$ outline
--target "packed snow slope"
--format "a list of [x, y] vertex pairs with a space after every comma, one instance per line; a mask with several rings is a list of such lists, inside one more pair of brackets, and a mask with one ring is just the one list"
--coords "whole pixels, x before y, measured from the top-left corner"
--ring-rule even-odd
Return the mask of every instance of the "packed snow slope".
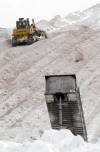
[[[78, 84], [80, 88], [81, 95], [85, 117], [88, 136], [89, 141], [97, 140], [100, 135], [100, 87], [100, 31], [95, 31], [89, 28], [80, 27], [80, 29], [76, 31], [68, 31], [64, 32], [54, 33], [51, 36], [50, 34], [48, 39], [42, 40], [29, 46], [22, 46], [12, 47], [8, 39], [5, 35], [1, 34], [0, 39], [0, 140], [10, 140], [19, 142], [33, 140], [40, 136], [44, 131], [46, 129], [50, 128], [50, 123], [44, 96], [45, 90], [45, 80], [44, 76], [52, 74], [70, 74], [75, 73], [77, 76]], [[7, 37], [7, 31], [5, 31], [6, 35]]]
[[85, 143], [81, 137], [79, 136], [73, 136], [70, 131], [66, 130], [56, 131], [58, 130], [47, 130], [45, 132], [40, 139], [33, 142], [29, 142], [21, 144], [16, 143], [12, 142], [4, 141], [0, 141], [0, 150], [3, 152], [81, 152], [100, 152], [100, 141], [99, 141], [95, 144]]

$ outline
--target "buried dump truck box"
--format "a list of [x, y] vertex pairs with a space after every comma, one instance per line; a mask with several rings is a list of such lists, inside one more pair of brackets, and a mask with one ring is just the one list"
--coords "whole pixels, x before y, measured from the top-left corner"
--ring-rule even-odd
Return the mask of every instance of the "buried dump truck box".
[[51, 125], [53, 129], [67, 129], [71, 130], [74, 135], [80, 135], [85, 139], [83, 140], [87, 141], [87, 135], [85, 123], [83, 111], [82, 106], [79, 89], [78, 89], [76, 81], [76, 76], [74, 75], [51, 75], [49, 76], [45, 76], [46, 82], [46, 90], [45, 94], [47, 106], [50, 118]]

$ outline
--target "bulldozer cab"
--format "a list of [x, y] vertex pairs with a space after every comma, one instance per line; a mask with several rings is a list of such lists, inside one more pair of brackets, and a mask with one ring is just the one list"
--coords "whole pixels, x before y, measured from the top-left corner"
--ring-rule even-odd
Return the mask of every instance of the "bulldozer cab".
[[25, 19], [23, 18], [19, 18], [17, 22], [16, 20], [16, 28], [13, 29], [12, 38], [12, 46], [16, 46], [20, 44], [24, 44], [25, 43], [29, 45], [34, 43], [35, 42], [36, 42], [42, 39], [43, 38], [47, 38], [46, 32], [44, 31], [39, 30], [35, 25], [34, 19], [32, 19], [32, 24], [30, 24], [29, 18]]
[[21, 18], [20, 17], [18, 21], [16, 21], [16, 28], [19, 29], [23, 29], [21, 28], [27, 29], [25, 28], [30, 28], [30, 25], [28, 17], [27, 19]]

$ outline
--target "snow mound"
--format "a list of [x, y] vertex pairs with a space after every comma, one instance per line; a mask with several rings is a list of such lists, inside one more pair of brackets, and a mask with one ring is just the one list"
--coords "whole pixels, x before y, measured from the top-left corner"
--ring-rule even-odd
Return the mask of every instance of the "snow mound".
[[100, 29], [100, 3], [98, 3], [98, 4], [83, 11], [79, 11], [70, 13], [66, 16], [64, 17], [59, 16], [61, 15], [56, 15], [54, 18], [49, 21], [43, 20], [38, 23], [37, 22], [38, 27], [47, 31], [48, 32], [52, 32], [58, 30], [69, 30], [73, 29], [75, 30], [79, 29], [80, 26], [88, 26], [93, 29]]
[[36, 25], [39, 29], [49, 32], [54, 31], [56, 29], [51, 25], [50, 25], [48, 21], [44, 20], [39, 21]]
[[[46, 21], [42, 21], [42, 25], [46, 25], [45, 29], [49, 26], [52, 32], [51, 26], [55, 32], [49, 34], [49, 39], [42, 40], [29, 46], [22, 46], [12, 47], [8, 40], [9, 39], [8, 30], [4, 29], [0, 29], [0, 140], [8, 140], [21, 142], [24, 141], [31, 141], [36, 139], [41, 136], [42, 132], [46, 129], [51, 127], [50, 123], [44, 95], [45, 91], [45, 82], [44, 75], [56, 74], [54, 75], [74, 73], [76, 74], [81, 95], [83, 107], [85, 117], [88, 136], [89, 141], [96, 141], [100, 136], [100, 87], [100, 30], [94, 30], [88, 26], [84, 25], [80, 25], [77, 30], [64, 31], [64, 33], [62, 30], [58, 32], [53, 26], [54, 24], [62, 26], [62, 21], [65, 25], [65, 19], [63, 20], [61, 16], [56, 16], [52, 22], [52, 26]], [[80, 20], [80, 16], [84, 15], [84, 13], [77, 13], [70, 15], [72, 20]], [[91, 17], [91, 15], [97, 7], [96, 6], [83, 12]], [[75, 18], [76, 14], [79, 18]], [[99, 12], [99, 5], [98, 10], [96, 13]], [[63, 27], [64, 30], [66, 29]]]
[[99, 87], [100, 82], [100, 31], [95, 31], [89, 28], [81, 28], [76, 31], [69, 31], [57, 33], [53, 33], [48, 39], [42, 40], [29, 46], [22, 46], [12, 47], [8, 43], [6, 38], [2, 41], [0, 39], [0, 140], [8, 140], [21, 142], [24, 141], [31, 141], [40, 137], [43, 131], [51, 127], [50, 123], [44, 95], [45, 91], [45, 80], [43, 76], [53, 74], [64, 74], [75, 73], [77, 77], [78, 83], [80, 89], [83, 106], [85, 116], [86, 124], [88, 135], [88, 140], [97, 140], [100, 136], [99, 120], [100, 116], [100, 92], [99, 94], [100, 86]]
[[57, 29], [58, 27], [58, 29], [62, 27], [67, 26], [67, 22], [65, 18], [61, 17], [60, 15], [56, 15], [53, 19], [49, 21], [49, 24], [56, 28]]
[[34, 141], [33, 143], [27, 142], [22, 144], [10, 142], [4, 141], [0, 141], [0, 148], [2, 152], [34, 152], [81, 152], [79, 151], [84, 152], [100, 152], [100, 144], [99, 142], [95, 144], [87, 143], [86, 144], [80, 136], [76, 136], [72, 135], [72, 133], [68, 130], [59, 130], [61, 131], [53, 130], [48, 130], [47, 132], [46, 130], [42, 137], [38, 140]]

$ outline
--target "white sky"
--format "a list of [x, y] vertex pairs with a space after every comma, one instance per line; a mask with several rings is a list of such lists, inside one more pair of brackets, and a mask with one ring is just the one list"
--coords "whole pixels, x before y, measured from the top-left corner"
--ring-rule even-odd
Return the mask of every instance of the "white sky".
[[49, 20], [50, 19], [56, 15], [66, 16], [68, 13], [76, 11], [83, 10], [94, 5], [98, 3], [100, 3], [100, 0], [0, 0], [0, 27], [11, 27], [15, 26], [15, 22], [19, 17], [23, 17], [28, 18], [26, 17], [33, 18], [37, 21], [41, 19], [45, 19]]

